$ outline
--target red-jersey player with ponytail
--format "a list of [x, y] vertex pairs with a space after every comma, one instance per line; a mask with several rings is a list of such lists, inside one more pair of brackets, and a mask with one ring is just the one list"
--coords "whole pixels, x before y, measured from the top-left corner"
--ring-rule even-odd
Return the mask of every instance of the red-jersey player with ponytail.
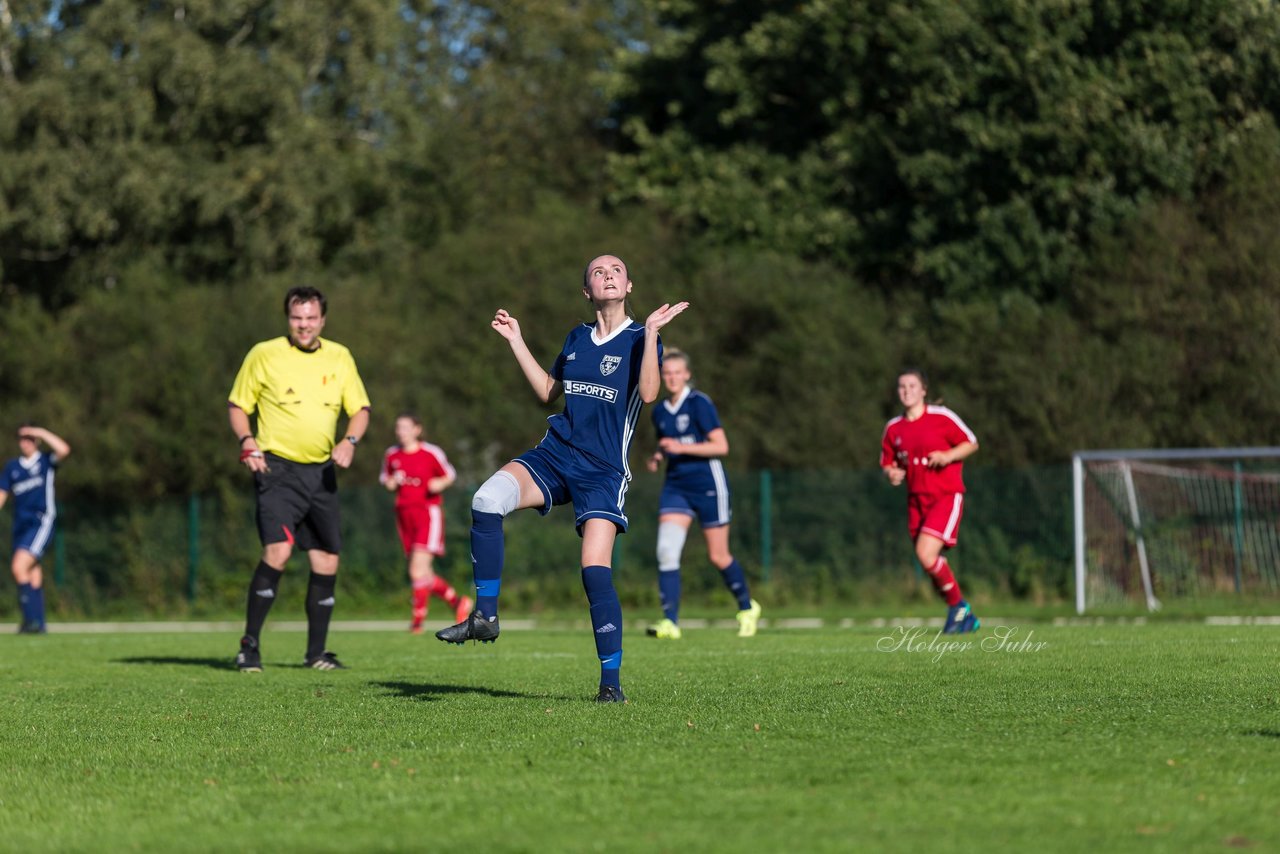
[[915, 544], [916, 556], [948, 606], [944, 634], [975, 632], [981, 624], [965, 600], [943, 551], [956, 545], [963, 508], [965, 490], [962, 478], [962, 461], [978, 450], [978, 442], [974, 434], [956, 413], [946, 407], [927, 403], [927, 377], [920, 369], [907, 369], [898, 376], [897, 393], [905, 413], [888, 421], [883, 434], [880, 464], [891, 485], [907, 484], [909, 533]]
[[441, 447], [422, 441], [423, 425], [415, 415], [405, 413], [396, 417], [395, 428], [398, 443], [385, 452], [380, 480], [387, 489], [396, 493], [396, 512], [397, 526], [408, 560], [408, 572], [412, 587], [412, 618], [410, 632], [420, 633], [427, 614], [429, 596], [433, 594], [441, 598], [453, 609], [458, 620], [465, 619], [472, 609], [472, 599], [458, 595], [450, 585], [433, 573], [433, 558], [444, 554], [443, 491], [453, 484], [456, 474]]

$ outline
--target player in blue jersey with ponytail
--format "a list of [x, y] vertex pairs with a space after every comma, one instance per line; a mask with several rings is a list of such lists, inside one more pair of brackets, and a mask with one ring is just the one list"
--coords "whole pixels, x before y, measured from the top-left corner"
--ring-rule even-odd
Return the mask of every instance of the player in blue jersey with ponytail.
[[709, 559], [720, 570], [722, 579], [738, 604], [739, 637], [755, 636], [762, 606], [751, 598], [745, 573], [729, 549], [730, 497], [728, 483], [720, 458], [728, 454], [729, 444], [712, 399], [692, 387], [689, 357], [673, 348], [665, 353], [661, 378], [670, 398], [654, 408], [652, 416], [660, 447], [648, 461], [648, 469], [654, 472], [665, 459], [667, 468], [659, 505], [659, 523], [657, 549], [660, 594], [664, 619], [647, 629], [649, 635], [665, 639], [681, 638], [678, 617], [681, 592], [680, 564], [683, 547], [692, 521], [696, 516], [703, 531]]
[[[19, 633], [39, 634], [45, 632], [45, 612], [41, 558], [51, 540], [56, 514], [56, 504], [54, 492], [55, 467], [71, 453], [70, 447], [65, 440], [48, 430], [29, 424], [18, 427], [17, 436], [20, 456], [6, 463], [0, 470], [0, 508], [13, 496], [13, 549], [11, 568], [18, 590], [21, 619]], [[50, 451], [40, 451], [41, 441], [49, 445]]]
[[460, 644], [469, 640], [494, 641], [499, 635], [498, 606], [504, 551], [503, 518], [515, 510], [535, 508], [544, 515], [555, 505], [572, 503], [582, 544], [581, 568], [601, 670], [597, 702], [625, 702], [619, 679], [622, 654], [622, 615], [610, 569], [615, 536], [626, 531], [625, 496], [631, 476], [628, 454], [642, 404], [654, 402], [660, 392], [662, 348], [658, 331], [689, 306], [687, 302], [663, 304], [641, 324], [628, 317], [626, 303], [633, 286], [625, 263], [615, 255], [602, 255], [589, 262], [584, 272], [583, 295], [595, 310], [595, 323], [582, 323], [570, 331], [549, 372], [542, 368], [525, 343], [517, 318], [499, 308], [491, 325], [507, 342], [538, 399], [548, 403], [564, 393], [564, 411], [548, 418], [549, 428], [538, 446], [506, 464], [478, 489], [472, 501], [471, 553], [477, 594], [475, 610], [462, 622], [437, 632], [439, 640]]

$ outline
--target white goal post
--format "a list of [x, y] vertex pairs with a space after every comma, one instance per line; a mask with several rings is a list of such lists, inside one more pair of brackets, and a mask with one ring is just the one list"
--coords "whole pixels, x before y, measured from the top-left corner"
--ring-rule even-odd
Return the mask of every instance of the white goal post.
[[1141, 597], [1150, 611], [1160, 608], [1160, 597], [1192, 597], [1209, 594], [1280, 591], [1280, 447], [1253, 448], [1092, 450], [1078, 451], [1072, 457], [1076, 606], [1078, 614], [1099, 601], [1123, 601]]

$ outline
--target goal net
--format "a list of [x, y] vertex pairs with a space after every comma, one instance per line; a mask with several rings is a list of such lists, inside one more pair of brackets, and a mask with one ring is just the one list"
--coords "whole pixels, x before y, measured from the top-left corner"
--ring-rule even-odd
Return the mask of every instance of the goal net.
[[1280, 448], [1203, 449], [1081, 451], [1073, 455], [1073, 489], [1077, 612], [1100, 604], [1142, 600], [1154, 612], [1163, 599], [1195, 598], [1225, 594], [1254, 595], [1280, 592]]

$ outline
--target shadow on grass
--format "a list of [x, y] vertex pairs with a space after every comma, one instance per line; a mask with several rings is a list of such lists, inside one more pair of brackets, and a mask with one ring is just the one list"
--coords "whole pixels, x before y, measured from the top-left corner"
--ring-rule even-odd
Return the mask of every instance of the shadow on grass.
[[1280, 739], [1280, 730], [1265, 728], [1245, 731], [1243, 734], [1247, 736], [1265, 737], [1266, 738]]
[[162, 665], [176, 665], [200, 667], [222, 670], [236, 670], [235, 661], [230, 657], [221, 658], [203, 657], [159, 656], [140, 656], [116, 659], [111, 663]]
[[403, 698], [430, 702], [451, 695], [477, 694], [497, 698], [511, 698], [557, 700], [570, 700], [574, 698], [542, 694], [529, 694], [475, 686], [403, 682], [405, 681], [370, 682], [373, 686], [385, 688]]

